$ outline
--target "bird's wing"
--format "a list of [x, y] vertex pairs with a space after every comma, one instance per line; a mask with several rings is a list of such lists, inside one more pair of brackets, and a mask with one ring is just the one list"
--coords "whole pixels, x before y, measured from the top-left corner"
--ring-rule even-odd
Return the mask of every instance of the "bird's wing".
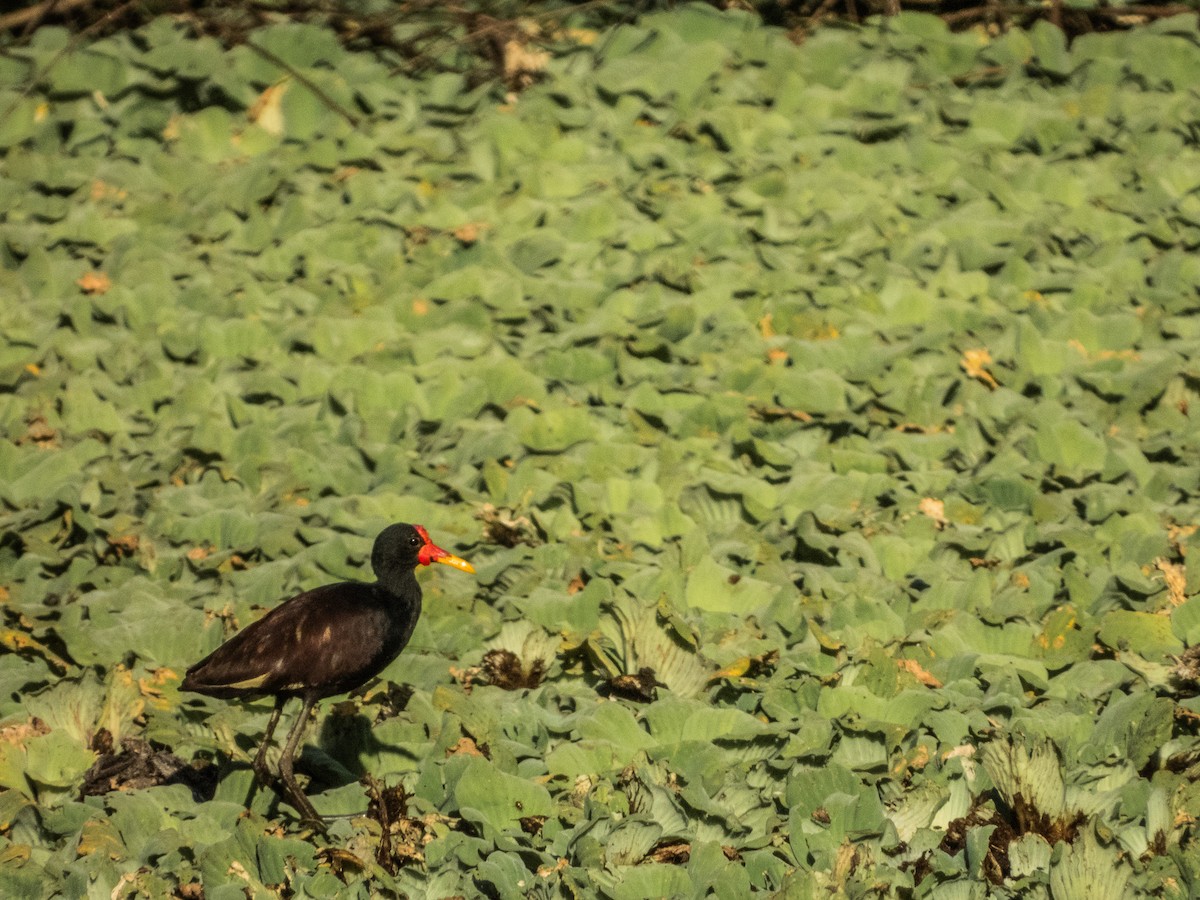
[[388, 621], [369, 586], [350, 582], [319, 587], [289, 600], [243, 630], [188, 670], [181, 688], [221, 697], [316, 692], [321, 696], [348, 690], [370, 677], [388, 639]]

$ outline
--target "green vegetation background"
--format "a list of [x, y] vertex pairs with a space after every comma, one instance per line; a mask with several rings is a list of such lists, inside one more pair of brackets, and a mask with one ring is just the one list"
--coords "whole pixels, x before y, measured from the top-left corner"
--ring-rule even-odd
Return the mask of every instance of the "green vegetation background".
[[[879, 896], [1188, 897], [1200, 891], [1196, 565], [1200, 380], [1200, 106], [1196, 17], [1066, 42], [1057, 28], [951, 34], [937, 18], [908, 13], [858, 29], [823, 29], [798, 45], [745, 13], [684, 5], [601, 34], [565, 26], [512, 62], [520, 93], [451, 73], [413, 79], [311, 25], [272, 24], [232, 51], [167, 19], [79, 47], [52, 27], [0, 55], [0, 610], [0, 896], [432, 896]], [[319, 810], [361, 813], [369, 772], [392, 814], [337, 819], [328, 837], [306, 835], [269, 792], [250, 793], [249, 759], [270, 709], [179, 694], [182, 669], [286, 595], [334, 579], [364, 577], [371, 538], [394, 520], [419, 521], [480, 573], [422, 572], [427, 608], [409, 651], [356, 698], [324, 705], [301, 760]]]

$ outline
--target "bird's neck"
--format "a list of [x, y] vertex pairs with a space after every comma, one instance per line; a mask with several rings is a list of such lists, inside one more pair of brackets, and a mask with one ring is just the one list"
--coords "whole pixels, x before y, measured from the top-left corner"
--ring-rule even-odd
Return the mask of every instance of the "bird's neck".
[[378, 587], [387, 593], [397, 598], [419, 603], [422, 594], [413, 569], [397, 569], [383, 568], [376, 571]]
[[421, 612], [422, 592], [412, 569], [401, 572], [377, 572], [376, 592], [389, 624], [385, 641], [391, 655], [396, 655], [406, 645], [414, 630]]

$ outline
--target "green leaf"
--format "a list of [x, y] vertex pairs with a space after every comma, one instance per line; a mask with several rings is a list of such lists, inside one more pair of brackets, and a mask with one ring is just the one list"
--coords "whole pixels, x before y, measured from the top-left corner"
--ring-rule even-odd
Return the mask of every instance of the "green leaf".
[[90, 463], [107, 454], [105, 448], [95, 440], [87, 439], [71, 447], [60, 450], [39, 451], [35, 449], [13, 450], [4, 461], [12, 465], [6, 470], [20, 473], [0, 489], [0, 496], [16, 505], [26, 504], [33, 500], [53, 497], [74, 483], [80, 472], [85, 470]]
[[1036, 62], [1040, 67], [1053, 74], [1066, 75], [1072, 68], [1065, 36], [1061, 28], [1053, 25], [1048, 20], [1038, 20], [1030, 30], [1029, 37]]
[[1162, 658], [1182, 652], [1183, 646], [1172, 630], [1170, 618], [1162, 615], [1130, 610], [1115, 610], [1108, 613], [1101, 619], [1099, 637], [1102, 642], [1115, 649], [1126, 650], [1151, 659]]
[[453, 789], [453, 801], [460, 814], [469, 819], [477, 820], [498, 831], [519, 827], [521, 818], [553, 815], [554, 808], [549, 794], [545, 787], [532, 781], [503, 772], [489, 761], [479, 757], [471, 757], [466, 762]]
[[563, 451], [576, 444], [592, 438], [594, 429], [587, 411], [573, 407], [555, 407], [536, 414], [523, 409], [514, 411], [510, 419], [522, 443], [531, 450], [541, 453], [554, 453]]
[[648, 863], [638, 866], [622, 867], [615, 874], [617, 880], [605, 889], [606, 894], [616, 900], [641, 900], [648, 897], [672, 897], [691, 896], [696, 889], [686, 871], [676, 866], [657, 863]]
[[1060, 469], [1068, 476], [1078, 479], [1089, 473], [1098, 472], [1103, 469], [1107, 454], [1106, 441], [1073, 418], [1041, 416], [1041, 424], [1034, 440], [1036, 451], [1041, 460]]
[[549, 234], [537, 233], [516, 242], [511, 249], [509, 255], [512, 262], [518, 269], [528, 275], [532, 274], [559, 261], [565, 250], [565, 244], [560, 238]]
[[[48, 797], [41, 794], [43, 788], [60, 789], [75, 786], [95, 760], [95, 754], [78, 739], [62, 729], [55, 729], [48, 734], [31, 740], [22, 773], [33, 784], [43, 804], [57, 793], [52, 790]], [[21, 787], [17, 784], [5, 784], [9, 787]]]
[[1131, 873], [1128, 866], [1122, 863], [1116, 849], [1103, 847], [1098, 840], [1092, 828], [1088, 826], [1076, 842], [1065, 847], [1062, 855], [1050, 870], [1050, 889], [1056, 900], [1118, 900], [1127, 896], [1126, 889]]
[[1106, 708], [1097, 723], [1085, 755], [1100, 761], [1115, 759], [1128, 761], [1135, 769], [1142, 769], [1161, 748], [1171, 735], [1174, 721], [1173, 705], [1167, 698], [1155, 698], [1147, 692], [1126, 696], [1118, 695]]
[[721, 740], [739, 741], [753, 739], [771, 731], [769, 727], [752, 716], [735, 709], [711, 708], [697, 701], [673, 700], [660, 700], [647, 710], [646, 717], [652, 736], [661, 744], [671, 744], [689, 741], [709, 743]]
[[1009, 844], [1008, 851], [1012, 878], [1022, 878], [1046, 871], [1052, 856], [1052, 848], [1042, 836], [1034, 833], [1025, 833], [1016, 840]]
[[731, 612], [745, 615], [761, 608], [772, 601], [778, 590], [767, 582], [744, 576], [706, 557], [700, 561], [688, 575], [685, 596], [685, 601], [689, 607], [714, 612]]
[[1059, 756], [1056, 747], [1048, 740], [1027, 740], [1018, 736], [1004, 736], [985, 744], [980, 751], [982, 763], [1000, 795], [1010, 808], [1016, 809], [1019, 803], [1028, 804], [1036, 814], [1048, 816], [1052, 821], [1061, 819], [1067, 811], [1065, 788]]

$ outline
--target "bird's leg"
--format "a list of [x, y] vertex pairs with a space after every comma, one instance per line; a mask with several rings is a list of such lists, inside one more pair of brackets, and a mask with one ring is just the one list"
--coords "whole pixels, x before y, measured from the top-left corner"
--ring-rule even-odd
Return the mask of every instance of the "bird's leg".
[[265, 733], [252, 765], [254, 771], [259, 784], [265, 787], [270, 786], [272, 780], [270, 771], [266, 763], [266, 753], [286, 701], [285, 697], [279, 695], [276, 700], [274, 709], [267, 725]]
[[280, 762], [280, 775], [290, 802], [301, 814], [302, 820], [324, 830], [324, 822], [307, 797], [301, 790], [295, 781], [293, 773], [294, 757], [300, 738], [317, 698], [311, 695], [304, 695], [303, 700], [303, 708], [297, 721], [289, 735], [283, 750]]

